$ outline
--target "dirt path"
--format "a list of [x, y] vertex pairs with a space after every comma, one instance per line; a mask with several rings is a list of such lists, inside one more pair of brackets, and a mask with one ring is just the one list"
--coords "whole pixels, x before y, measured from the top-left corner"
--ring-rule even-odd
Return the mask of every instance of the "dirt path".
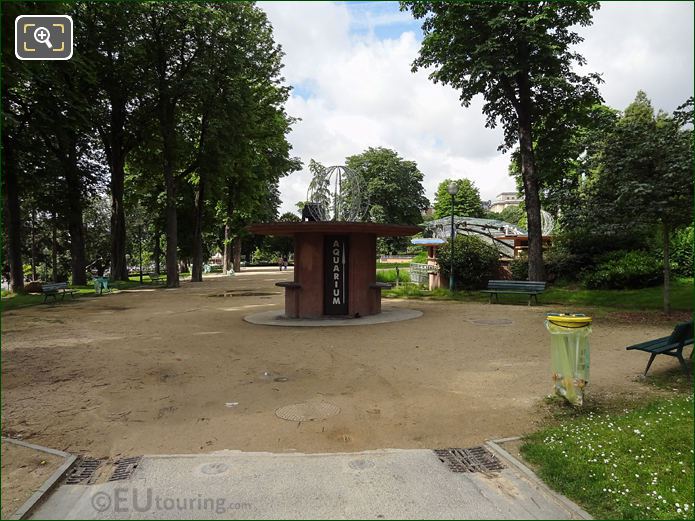
[[[331, 452], [386, 448], [425, 448], [472, 445], [487, 439], [524, 434], [534, 430], [538, 401], [550, 392], [549, 341], [542, 317], [551, 308], [469, 303], [408, 301], [385, 303], [423, 310], [424, 317], [400, 323], [334, 328], [284, 328], [252, 325], [241, 320], [244, 315], [282, 305], [283, 296], [273, 283], [292, 274], [267, 272], [209, 279], [201, 284], [184, 283], [182, 288], [123, 292], [54, 306], [37, 306], [2, 314], [3, 433], [62, 450], [98, 457], [145, 454], [206, 452], [217, 450]], [[590, 392], [645, 393], [647, 388], [634, 380], [646, 363], [645, 355], [624, 351], [624, 346], [671, 332], [669, 325], [611, 324], [598, 320], [592, 336], [592, 370]], [[342, 413], [320, 422], [293, 423], [276, 418], [274, 411], [281, 406], [317, 398], [339, 405]], [[672, 359], [656, 360], [653, 371], [671, 367]], [[483, 321], [504, 318], [512, 324], [491, 326]]]

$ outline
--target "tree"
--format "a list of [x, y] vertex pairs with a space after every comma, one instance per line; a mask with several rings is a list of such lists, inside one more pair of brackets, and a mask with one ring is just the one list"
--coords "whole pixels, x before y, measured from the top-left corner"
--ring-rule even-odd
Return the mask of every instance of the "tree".
[[595, 83], [601, 80], [596, 74], [582, 76], [574, 72], [574, 65], [584, 65], [584, 58], [570, 48], [583, 40], [572, 28], [591, 24], [591, 11], [599, 7], [598, 2], [461, 2], [403, 1], [400, 9], [410, 9], [416, 19], [423, 19], [424, 40], [412, 70], [434, 67], [430, 77], [433, 81], [451, 85], [459, 91], [462, 104], [467, 107], [475, 95], [482, 94], [485, 100], [483, 111], [487, 117], [486, 127], [494, 128], [500, 121], [504, 129], [505, 139], [500, 148], [507, 151], [515, 142], [519, 145], [521, 168], [526, 205], [529, 237], [529, 280], [545, 280], [545, 272], [543, 263], [539, 191], [539, 181], [534, 159], [534, 126], [544, 114], [556, 113], [561, 106], [565, 112], [568, 106], [585, 106], [600, 99]]
[[472, 181], [465, 178], [453, 180], [451, 179], [446, 179], [439, 184], [435, 195], [434, 210], [434, 218], [439, 219], [445, 217], [451, 216], [452, 210], [451, 202], [452, 197], [448, 192], [448, 187], [451, 182], [455, 182], [458, 186], [458, 191], [454, 199], [454, 215], [458, 216], [475, 217], [483, 217], [484, 211], [479, 192]]
[[419, 224], [422, 220], [422, 211], [428, 208], [429, 202], [425, 196], [425, 191], [422, 184], [423, 175], [414, 161], [405, 160], [398, 155], [396, 151], [382, 147], [374, 148], [370, 147], [364, 152], [346, 158], [346, 166], [353, 170], [361, 175], [367, 186], [367, 196], [373, 214], [378, 214], [377, 222], [404, 224]]
[[152, 115], [153, 107], [142, 72], [144, 65], [142, 46], [138, 44], [143, 11], [141, 4], [81, 3], [76, 5], [73, 17], [77, 24], [75, 32], [78, 37], [77, 46], [84, 59], [89, 60], [98, 90], [94, 123], [104, 150], [110, 174], [109, 187], [111, 198], [110, 237], [110, 250], [111, 278], [118, 280], [128, 280], [128, 271], [126, 263], [126, 227], [124, 207], [124, 191], [125, 169], [128, 156], [142, 137], [145, 127], [143, 119]]
[[600, 150], [600, 167], [589, 188], [588, 202], [595, 219], [617, 224], [627, 228], [642, 225], [659, 225], [663, 244], [664, 294], [664, 312], [670, 313], [670, 235], [676, 228], [690, 223], [693, 204], [692, 179], [692, 157], [693, 131], [682, 127], [683, 119], [661, 112], [655, 113], [650, 101], [644, 92], [639, 91], [633, 103], [628, 106], [618, 121], [613, 132], [607, 136]]

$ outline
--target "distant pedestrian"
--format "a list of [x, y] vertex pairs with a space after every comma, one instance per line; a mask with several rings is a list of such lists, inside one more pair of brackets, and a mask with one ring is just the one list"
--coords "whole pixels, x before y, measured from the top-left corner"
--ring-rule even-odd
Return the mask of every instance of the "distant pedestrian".
[[287, 256], [283, 256], [282, 259], [283, 266], [284, 270], [287, 270], [288, 266], [288, 260]]
[[283, 269], [284, 264], [283, 259], [280, 255], [278, 258], [278, 266], [280, 271], [284, 270]]

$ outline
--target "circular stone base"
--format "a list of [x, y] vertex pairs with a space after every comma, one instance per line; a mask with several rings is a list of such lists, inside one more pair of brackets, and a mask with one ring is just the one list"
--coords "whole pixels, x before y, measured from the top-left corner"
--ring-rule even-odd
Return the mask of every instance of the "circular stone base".
[[301, 327], [318, 327], [351, 326], [365, 325], [387, 323], [407, 320], [417, 318], [423, 315], [421, 311], [403, 308], [384, 308], [380, 314], [357, 318], [332, 318], [310, 319], [294, 319], [285, 317], [282, 310], [277, 310], [267, 311], [245, 316], [244, 320], [252, 324], [278, 326]]

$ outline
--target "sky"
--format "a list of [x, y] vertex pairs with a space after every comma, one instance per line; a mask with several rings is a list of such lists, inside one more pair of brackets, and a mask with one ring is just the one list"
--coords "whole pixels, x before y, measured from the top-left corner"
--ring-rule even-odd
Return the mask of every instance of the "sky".
[[[486, 129], [481, 96], [476, 97], [468, 108], [462, 107], [455, 89], [430, 82], [427, 71], [411, 72], [411, 64], [416, 57], [422, 40], [420, 25], [409, 12], [400, 12], [397, 2], [259, 2], [273, 26], [275, 39], [285, 53], [283, 75], [293, 90], [286, 107], [289, 115], [300, 118], [289, 136], [293, 154], [303, 161], [305, 168], [280, 180], [282, 204], [279, 212], [296, 211], [296, 202], [304, 201], [311, 176], [307, 168], [311, 158], [327, 166], [344, 164], [346, 157], [360, 153], [370, 147], [390, 147], [405, 159], [415, 161], [423, 174], [426, 193], [432, 204], [437, 185], [444, 179], [467, 177], [476, 184], [483, 200], [493, 199], [501, 191], [515, 191], [515, 183], [508, 173], [509, 156], [496, 150], [502, 141], [502, 129]], [[641, 89], [645, 91], [656, 108], [671, 112], [693, 94], [693, 2], [602, 2], [600, 10], [594, 12], [594, 25], [577, 30], [585, 39], [576, 49], [588, 60], [582, 71], [601, 73], [604, 81], [599, 88], [606, 105], [623, 110]]]

